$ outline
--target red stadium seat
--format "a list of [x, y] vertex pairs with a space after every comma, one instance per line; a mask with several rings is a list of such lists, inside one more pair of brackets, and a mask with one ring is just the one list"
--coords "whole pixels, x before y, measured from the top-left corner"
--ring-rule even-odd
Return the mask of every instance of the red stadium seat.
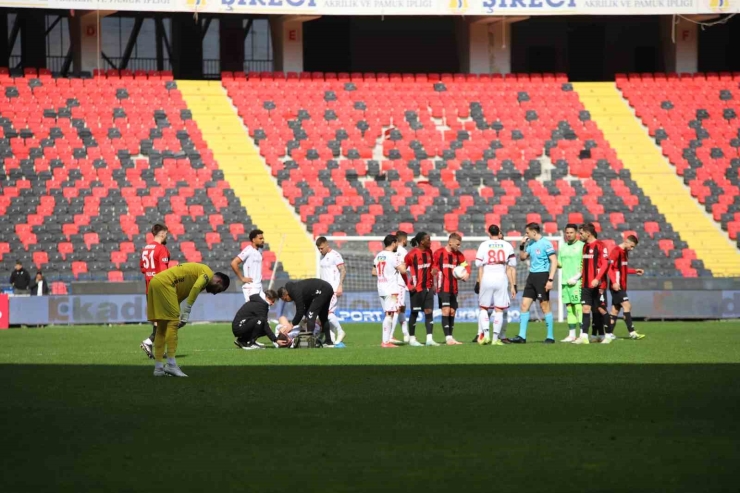
[[123, 282], [124, 280], [123, 272], [119, 271], [112, 271], [108, 272], [108, 281], [111, 282]]

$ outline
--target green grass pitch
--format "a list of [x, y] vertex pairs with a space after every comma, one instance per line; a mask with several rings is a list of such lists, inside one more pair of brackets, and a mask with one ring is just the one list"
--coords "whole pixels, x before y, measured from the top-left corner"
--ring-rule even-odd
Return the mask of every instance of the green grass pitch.
[[[149, 331], [147, 326], [101, 327], [62, 327], [0, 331], [0, 438], [3, 468], [0, 491], [8, 493], [45, 492], [320, 492], [400, 491], [407, 492], [735, 492], [740, 458], [740, 323], [642, 323], [637, 328], [648, 336], [642, 341], [619, 340], [609, 345], [543, 345], [543, 324], [532, 324], [527, 346], [481, 347], [469, 343], [476, 328], [468, 324], [456, 327], [458, 339], [468, 344], [456, 347], [380, 349], [380, 325], [347, 325], [347, 349], [242, 351], [235, 348], [228, 325], [192, 325], [181, 330], [178, 362], [190, 379], [152, 378], [153, 366], [137, 346]], [[557, 326], [556, 335], [562, 339], [566, 328]], [[616, 334], [627, 335], [620, 320]]]

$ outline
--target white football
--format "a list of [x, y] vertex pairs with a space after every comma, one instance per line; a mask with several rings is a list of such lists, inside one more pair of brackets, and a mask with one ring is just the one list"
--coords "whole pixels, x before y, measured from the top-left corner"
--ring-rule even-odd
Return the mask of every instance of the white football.
[[453, 274], [456, 279], [461, 279], [466, 276], [467, 272], [467, 268], [461, 265], [456, 267], [453, 270]]

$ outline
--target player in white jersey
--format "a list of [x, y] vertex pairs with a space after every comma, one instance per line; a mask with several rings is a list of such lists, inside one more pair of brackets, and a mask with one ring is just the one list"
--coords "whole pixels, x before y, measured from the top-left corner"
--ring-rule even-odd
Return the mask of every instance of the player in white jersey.
[[[231, 262], [232, 269], [243, 284], [242, 289], [246, 301], [249, 301], [250, 296], [254, 294], [258, 294], [265, 300], [262, 283], [262, 256], [261, 249], [265, 246], [264, 234], [262, 230], [256, 229], [250, 232], [249, 237], [251, 244], [247, 245]], [[242, 264], [243, 272], [240, 272], [240, 264]]]
[[[510, 299], [516, 297], [516, 255], [511, 244], [503, 239], [500, 229], [497, 225], [491, 225], [488, 229], [490, 239], [481, 243], [476, 255], [476, 266], [478, 266], [478, 283], [476, 283], [476, 291], [479, 295], [478, 343], [482, 345], [486, 344], [503, 345], [500, 339], [500, 335], [503, 324], [504, 312], [509, 307]], [[490, 310], [493, 310], [493, 338], [489, 339]]]
[[404, 263], [399, 263], [396, 255], [398, 243], [395, 235], [387, 235], [383, 241], [384, 249], [376, 255], [374, 260], [372, 274], [377, 277], [377, 287], [385, 317], [383, 322], [382, 341], [381, 347], [388, 348], [398, 347], [391, 342], [391, 336], [393, 329], [393, 316], [398, 310], [398, 295], [400, 290], [398, 278], [402, 274], [406, 274], [406, 268]]
[[316, 239], [316, 245], [321, 255], [320, 264], [320, 278], [330, 284], [334, 290], [334, 295], [330, 303], [328, 319], [334, 336], [335, 347], [339, 344], [343, 345], [343, 341], [345, 334], [335, 313], [338, 297], [341, 297], [343, 292], [343, 282], [346, 275], [346, 269], [343, 258], [340, 253], [330, 247], [328, 241], [325, 237], [322, 236]]
[[[392, 336], [398, 323], [400, 323], [403, 335], [403, 342], [408, 344], [409, 340], [408, 325], [406, 318], [406, 301], [408, 292], [408, 288], [403, 275], [399, 275], [398, 310], [394, 316], [393, 321], [393, 330], [391, 336], [391, 343], [401, 343]], [[399, 229], [395, 235], [398, 241], [397, 256], [399, 264], [405, 264], [405, 258], [408, 252], [406, 248], [408, 240], [408, 233]]]

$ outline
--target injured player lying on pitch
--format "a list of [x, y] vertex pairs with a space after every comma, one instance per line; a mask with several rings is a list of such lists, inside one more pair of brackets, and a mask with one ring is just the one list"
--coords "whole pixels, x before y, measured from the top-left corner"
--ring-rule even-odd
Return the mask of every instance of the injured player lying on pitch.
[[320, 336], [321, 330], [320, 325], [318, 322], [313, 333], [307, 330], [307, 319], [302, 320], [299, 325], [293, 326], [290, 320], [286, 316], [281, 316], [276, 322], [275, 334], [278, 340], [276, 347], [292, 349], [301, 348], [312, 348], [335, 347], [324, 345]]

